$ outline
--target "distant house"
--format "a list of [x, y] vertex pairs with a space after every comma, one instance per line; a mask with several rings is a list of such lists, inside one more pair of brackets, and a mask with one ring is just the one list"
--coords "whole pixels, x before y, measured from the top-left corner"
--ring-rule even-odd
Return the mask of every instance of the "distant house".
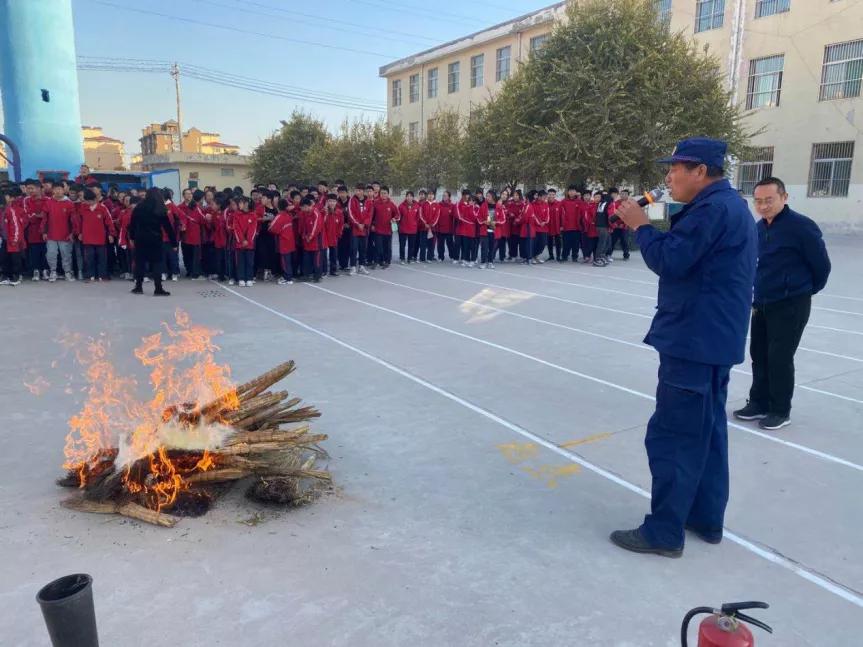
[[101, 126], [82, 126], [83, 145], [85, 162], [92, 170], [126, 170], [124, 160], [125, 154], [123, 141], [105, 135]]

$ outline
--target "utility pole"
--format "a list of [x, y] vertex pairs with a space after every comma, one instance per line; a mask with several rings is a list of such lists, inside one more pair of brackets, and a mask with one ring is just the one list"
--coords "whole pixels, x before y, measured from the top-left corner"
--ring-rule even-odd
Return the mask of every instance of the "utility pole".
[[175, 82], [176, 105], [178, 132], [178, 144], [179, 152], [183, 152], [183, 136], [181, 110], [180, 79], [180, 69], [178, 64], [176, 62], [172, 64], [170, 73]]

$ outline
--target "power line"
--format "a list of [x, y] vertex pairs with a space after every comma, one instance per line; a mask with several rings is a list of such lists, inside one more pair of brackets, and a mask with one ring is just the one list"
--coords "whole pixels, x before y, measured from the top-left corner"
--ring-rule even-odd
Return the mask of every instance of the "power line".
[[91, 0], [92, 2], [117, 9], [148, 15], [152, 15], [176, 21], [214, 28], [235, 33], [241, 33], [288, 42], [295, 43], [365, 55], [388, 59], [397, 59], [397, 56], [384, 53], [326, 44], [319, 42], [286, 37], [274, 34], [244, 29], [234, 26], [223, 25], [149, 10], [141, 9], [113, 3], [106, 0]]
[[[384, 114], [387, 110], [369, 103], [362, 103], [346, 99], [328, 98], [314, 95], [307, 92], [286, 90], [260, 79], [250, 79], [224, 74], [214, 70], [192, 66], [181, 66], [181, 73], [187, 77], [223, 86], [281, 98], [292, 99], [302, 102], [334, 106], [354, 110], [373, 112]], [[143, 65], [131, 63], [117, 63], [80, 61], [77, 66], [79, 70], [88, 71], [163, 73], [170, 72], [171, 66], [167, 64], [152, 65]]]
[[[79, 64], [86, 64], [88, 69], [94, 69], [94, 66], [109, 66], [111, 70], [124, 71], [148, 71], [155, 72], [168, 71], [173, 62], [164, 60], [152, 59], [119, 58], [78, 56]], [[277, 82], [270, 80], [252, 80], [258, 83], [290, 92], [299, 92], [306, 96], [364, 105], [372, 109], [385, 108], [387, 102], [348, 95], [342, 93], [333, 93], [314, 90], [301, 86], [296, 86]], [[179, 62], [184, 70], [194, 70], [211, 75], [221, 77], [228, 81], [248, 81], [248, 77], [241, 75], [187, 63]]]
[[471, 21], [472, 22], [479, 22], [484, 19], [478, 17], [441, 11], [433, 8], [427, 9], [411, 5], [407, 5], [391, 2], [387, 0], [353, 0], [354, 2], [380, 9], [392, 10], [393, 7], [400, 7], [401, 13], [410, 13], [427, 19], [438, 18], [442, 16], [454, 19]]

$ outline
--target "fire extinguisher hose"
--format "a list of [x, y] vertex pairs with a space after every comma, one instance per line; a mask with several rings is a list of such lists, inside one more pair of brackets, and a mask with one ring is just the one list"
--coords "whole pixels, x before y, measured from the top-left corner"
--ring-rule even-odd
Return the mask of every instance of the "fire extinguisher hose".
[[716, 610], [710, 607], [703, 606], [697, 607], [689, 611], [684, 617], [681, 628], [681, 647], [688, 647], [688, 641], [687, 636], [689, 624], [694, 616], [701, 614], [711, 614], [716, 612]]

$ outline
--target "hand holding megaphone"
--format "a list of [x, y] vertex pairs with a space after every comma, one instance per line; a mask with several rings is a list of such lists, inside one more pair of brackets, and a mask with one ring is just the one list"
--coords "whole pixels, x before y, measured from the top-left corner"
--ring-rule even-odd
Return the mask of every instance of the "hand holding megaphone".
[[631, 229], [636, 230], [643, 225], [649, 224], [649, 218], [644, 207], [657, 201], [663, 196], [663, 190], [656, 188], [644, 194], [639, 200], [632, 199], [628, 199], [620, 203], [613, 215], [618, 217]]

